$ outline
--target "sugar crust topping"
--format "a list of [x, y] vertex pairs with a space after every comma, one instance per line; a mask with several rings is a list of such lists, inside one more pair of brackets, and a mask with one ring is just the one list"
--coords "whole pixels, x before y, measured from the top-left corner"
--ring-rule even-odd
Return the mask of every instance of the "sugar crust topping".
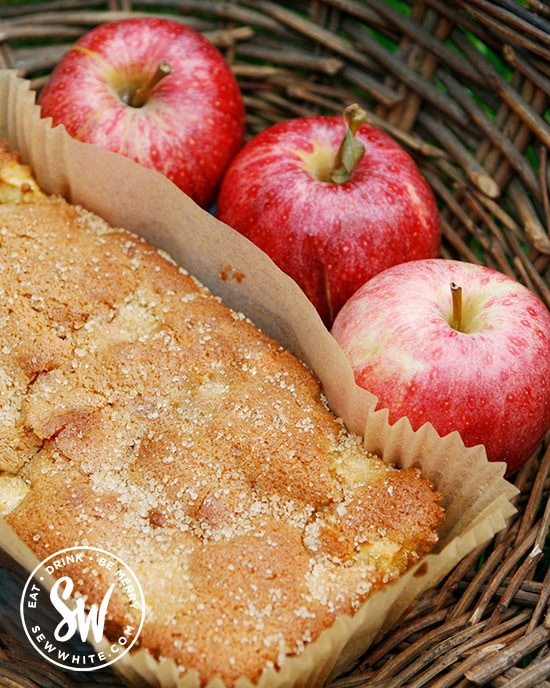
[[[317, 380], [304, 365], [144, 241], [59, 198], [37, 196], [30, 204], [10, 194], [0, 207], [0, 508], [15, 532], [41, 557], [64, 547], [86, 544], [115, 552], [133, 568], [144, 589], [148, 612], [140, 641], [156, 658], [174, 658], [181, 670], [196, 669], [204, 683], [218, 674], [230, 685], [242, 674], [255, 681], [266, 667], [277, 667], [316, 638], [340, 613], [352, 614], [369, 595], [400, 575], [435, 545], [442, 514], [438, 496], [416, 470], [397, 470], [369, 452], [329, 411]], [[102, 583], [89, 574], [90, 601]]]

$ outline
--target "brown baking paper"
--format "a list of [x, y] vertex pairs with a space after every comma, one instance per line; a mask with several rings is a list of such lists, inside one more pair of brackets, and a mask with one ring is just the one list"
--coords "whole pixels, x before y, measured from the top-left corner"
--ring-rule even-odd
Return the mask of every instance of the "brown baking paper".
[[[406, 418], [390, 427], [386, 411], [375, 411], [377, 398], [355, 385], [350, 365], [301, 290], [256, 246], [203, 210], [163, 176], [120, 156], [70, 138], [62, 127], [52, 129], [49, 121], [42, 119], [28, 82], [7, 70], [0, 70], [0, 136], [31, 165], [40, 185], [46, 192], [60, 194], [105, 218], [109, 223], [134, 231], [168, 253], [233, 308], [246, 314], [262, 329], [309, 364], [320, 380], [330, 406], [352, 431], [364, 435], [367, 448], [382, 455], [385, 461], [404, 466], [417, 465], [443, 495], [447, 515], [436, 550], [403, 577], [380, 593], [373, 594], [353, 618], [342, 616], [298, 657], [287, 660], [280, 669], [267, 671], [256, 685], [266, 688], [317, 686], [350, 667], [378, 636], [393, 625], [419, 594], [438, 583], [464, 556], [503, 528], [514, 511], [511, 501], [517, 490], [504, 479], [505, 464], [488, 463], [483, 447], [465, 448], [457, 432], [441, 438], [429, 424], [414, 433]], [[197, 686], [197, 677], [192, 672], [180, 678], [172, 661], [157, 662], [142, 649], [126, 656], [112, 666], [131, 682], [143, 679], [163, 688]], [[0, 520], [0, 541], [5, 550], [31, 572], [37, 564], [36, 557], [16, 539], [12, 531]], [[241, 688], [254, 685], [244, 677], [236, 683]], [[211, 681], [208, 688], [223, 687], [223, 681]]]

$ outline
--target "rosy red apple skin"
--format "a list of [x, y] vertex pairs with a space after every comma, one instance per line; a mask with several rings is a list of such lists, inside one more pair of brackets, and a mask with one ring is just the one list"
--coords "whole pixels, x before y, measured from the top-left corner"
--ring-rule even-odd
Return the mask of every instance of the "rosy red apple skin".
[[[42, 116], [51, 117], [53, 126], [63, 124], [72, 137], [124, 155], [165, 175], [203, 207], [211, 204], [227, 165], [243, 143], [245, 122], [243, 98], [238, 84], [220, 52], [198, 32], [173, 20], [144, 17], [102, 24], [82, 36], [68, 51], [57, 66], [38, 98]], [[128, 87], [143, 82], [152, 76], [163, 59], [170, 63], [173, 71], [158, 83], [148, 101], [141, 107], [133, 107], [124, 102], [122, 95]]]
[[341, 184], [323, 180], [334, 160], [345, 132], [345, 120], [338, 116], [319, 116], [292, 119], [273, 125], [248, 141], [234, 159], [225, 173], [217, 200], [216, 214], [219, 219], [245, 235], [267, 253], [278, 266], [296, 281], [315, 306], [326, 324], [330, 324], [340, 308], [363, 283], [382, 270], [400, 262], [437, 256], [440, 244], [440, 220], [433, 193], [409, 154], [388, 136], [369, 124], [362, 124], [355, 136], [367, 150], [348, 181]]
[[[528, 459], [550, 427], [550, 312], [537, 296], [513, 279], [491, 269], [465, 262], [436, 259], [419, 261], [393, 267], [376, 276], [356, 293], [341, 310], [332, 326], [332, 333], [348, 356], [358, 385], [368, 389], [379, 398], [379, 407], [389, 409], [390, 424], [407, 415], [415, 430], [430, 421], [441, 436], [458, 429], [466, 446], [484, 445], [489, 461], [506, 461], [509, 475]], [[463, 287], [463, 332], [450, 327], [452, 307], [450, 283]]]

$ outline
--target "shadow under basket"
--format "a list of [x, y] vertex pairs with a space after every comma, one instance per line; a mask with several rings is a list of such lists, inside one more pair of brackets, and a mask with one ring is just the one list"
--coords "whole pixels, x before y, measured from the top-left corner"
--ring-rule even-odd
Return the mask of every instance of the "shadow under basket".
[[[511, 275], [531, 289], [550, 307], [550, 218], [548, 150], [550, 146], [550, 6], [546, 0], [423, 0], [319, 0], [275, 3], [268, 0], [221, 2], [197, 0], [82, 2], [74, 0], [0, 3], [0, 68], [14, 69], [38, 91], [71, 43], [96, 24], [146, 13], [172, 17], [202, 32], [222, 51], [240, 83], [247, 110], [248, 137], [289, 116], [339, 113], [353, 101], [365, 108], [372, 123], [388, 132], [409, 151], [434, 190], [441, 210], [443, 238], [441, 256], [485, 264]], [[489, 686], [513, 688], [550, 688], [550, 538], [550, 450], [546, 439], [526, 464], [511, 479], [518, 489], [517, 513], [497, 536], [465, 558], [431, 593], [421, 598], [390, 635], [371, 647], [351, 673], [332, 682], [329, 687], [399, 688]], [[19, 595], [25, 576], [13, 562], [2, 561], [0, 571], [0, 685], [12, 688], [99, 686], [122, 686], [110, 669], [82, 674], [64, 672], [33, 653], [17, 624]]]

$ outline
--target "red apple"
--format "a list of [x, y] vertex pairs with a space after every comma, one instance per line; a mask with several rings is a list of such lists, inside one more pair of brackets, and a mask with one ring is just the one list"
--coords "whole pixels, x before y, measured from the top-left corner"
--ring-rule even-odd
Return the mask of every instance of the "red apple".
[[437, 256], [440, 244], [440, 226], [438, 210], [431, 190], [410, 155], [389, 136], [363, 121], [365, 113], [355, 105], [345, 111], [345, 117], [327, 116], [295, 118], [273, 125], [251, 139], [236, 156], [224, 176], [217, 201], [216, 217], [246, 236], [267, 253], [279, 267], [296, 281], [315, 306], [326, 324], [330, 324], [338, 310], [360, 286], [378, 272], [392, 265], [405, 261]]
[[332, 333], [350, 359], [357, 384], [379, 397], [379, 407], [389, 409], [390, 424], [407, 415], [415, 431], [428, 421], [442, 435], [458, 430], [466, 446], [484, 445], [489, 461], [506, 461], [510, 474], [528, 459], [550, 427], [550, 312], [535, 294], [515, 280], [495, 270], [465, 262], [439, 259], [412, 262], [392, 267], [376, 276], [356, 292], [340, 311], [332, 327]]
[[245, 120], [243, 98], [236, 80], [218, 49], [196, 31], [174, 20], [145, 17], [102, 24], [82, 36], [68, 51], [54, 70], [38, 98], [42, 116], [51, 117], [53, 126], [62, 124], [73, 137], [124, 155], [148, 167], [160, 171], [202, 206], [207, 207], [213, 200], [226, 167], [243, 143]]

